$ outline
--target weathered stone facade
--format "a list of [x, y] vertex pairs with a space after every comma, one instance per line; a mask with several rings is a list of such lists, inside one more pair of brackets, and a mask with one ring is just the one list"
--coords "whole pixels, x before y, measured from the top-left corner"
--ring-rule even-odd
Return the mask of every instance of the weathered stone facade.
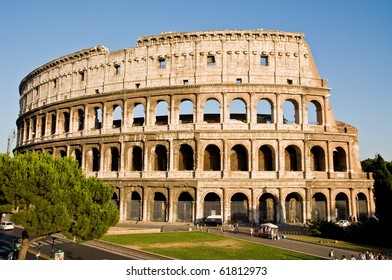
[[321, 79], [303, 34], [260, 30], [226, 30], [202, 32], [170, 33], [139, 38], [136, 47], [111, 52], [103, 46], [86, 49], [54, 60], [36, 69], [24, 78], [20, 85], [20, 113], [17, 123], [18, 129], [17, 150], [21, 152], [29, 150], [48, 151], [57, 156], [74, 156], [88, 176], [96, 176], [117, 187], [114, 197], [118, 203], [122, 221], [191, 222], [213, 214], [221, 214], [225, 222], [273, 221], [278, 222], [302, 222], [308, 218], [341, 219], [372, 214], [374, 210], [371, 176], [361, 171], [357, 129], [334, 118], [329, 100], [330, 92], [326, 80]]

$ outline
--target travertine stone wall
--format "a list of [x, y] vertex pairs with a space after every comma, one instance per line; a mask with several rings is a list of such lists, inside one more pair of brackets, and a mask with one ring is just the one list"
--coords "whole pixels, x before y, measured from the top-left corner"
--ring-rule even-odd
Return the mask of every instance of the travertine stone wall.
[[[357, 129], [345, 123], [335, 120], [329, 100], [330, 92], [325, 79], [320, 78], [309, 48], [302, 33], [258, 30], [224, 30], [199, 32], [171, 32], [139, 38], [135, 47], [111, 52], [104, 46], [97, 46], [58, 58], [34, 70], [23, 79], [20, 85], [20, 113], [17, 122], [18, 129], [17, 150], [22, 152], [30, 150], [50, 152], [57, 156], [74, 156], [88, 176], [97, 176], [117, 187], [114, 199], [118, 202], [122, 221], [193, 222], [213, 213], [222, 215], [225, 222], [243, 222], [271, 220], [275, 222], [302, 222], [306, 219], [318, 217], [330, 220], [365, 216], [374, 212], [371, 175], [361, 172]], [[211, 114], [211, 101], [215, 104]]]

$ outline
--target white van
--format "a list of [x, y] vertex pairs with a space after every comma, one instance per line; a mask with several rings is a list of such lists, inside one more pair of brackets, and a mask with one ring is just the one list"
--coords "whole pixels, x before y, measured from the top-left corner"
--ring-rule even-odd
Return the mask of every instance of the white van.
[[204, 221], [204, 225], [209, 226], [215, 226], [222, 225], [222, 216], [220, 215], [210, 215], [212, 216], [208, 216]]

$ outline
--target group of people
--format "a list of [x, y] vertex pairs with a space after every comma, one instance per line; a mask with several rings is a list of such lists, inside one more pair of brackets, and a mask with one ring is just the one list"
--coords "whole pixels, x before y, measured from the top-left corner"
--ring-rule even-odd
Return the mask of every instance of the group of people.
[[[357, 259], [354, 255], [350, 255], [352, 256], [348, 258], [344, 255], [340, 258], [340, 260], [388, 260], [388, 257], [383, 255], [380, 253], [376, 254], [376, 255], [371, 252], [367, 251], [364, 253], [359, 253], [359, 255]], [[335, 255], [334, 249], [331, 249], [328, 255], [329, 259], [334, 260], [339, 260]]]

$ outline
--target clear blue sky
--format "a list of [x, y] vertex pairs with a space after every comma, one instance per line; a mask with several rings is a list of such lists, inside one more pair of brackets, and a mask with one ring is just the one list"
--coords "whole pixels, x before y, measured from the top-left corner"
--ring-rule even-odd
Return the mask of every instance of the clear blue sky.
[[98, 0], [36, 1], [5, 0], [0, 3], [0, 92], [1, 96], [0, 109], [0, 152], [5, 152], [8, 138], [15, 126], [19, 110], [19, 82], [32, 70], [56, 58], [82, 49], [99, 45], [104, 45], [112, 51], [135, 46], [137, 37], [171, 31], [192, 31], [234, 29], [255, 29], [276, 30], [305, 33], [305, 39], [309, 44], [321, 77], [328, 80], [328, 85], [332, 88], [331, 97], [332, 108], [336, 119], [358, 127], [361, 159], [374, 158], [375, 154], [381, 154], [385, 160], [392, 161], [392, 128], [391, 122], [392, 101], [392, 1], [362, 0], [331, 0], [327, 1], [305, 0], [284, 1], [244, 0], [239, 1], [187, 0], [164, 1], [150, 0], [143, 1], [119, 0], [106, 1]]

